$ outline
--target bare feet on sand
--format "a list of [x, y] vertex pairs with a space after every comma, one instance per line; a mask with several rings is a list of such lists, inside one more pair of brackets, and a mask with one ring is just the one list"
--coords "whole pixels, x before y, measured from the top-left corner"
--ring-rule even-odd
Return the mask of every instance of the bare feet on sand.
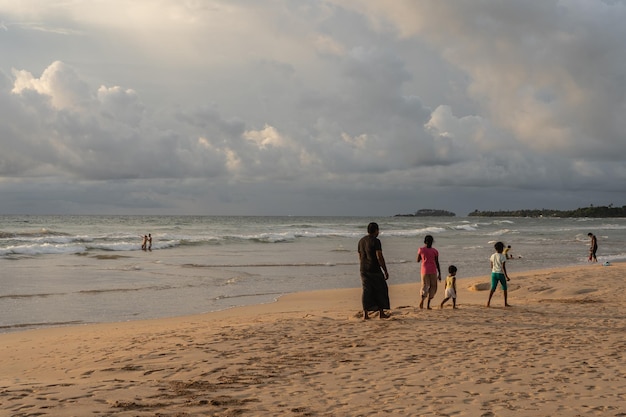
[[[390, 317], [390, 315], [385, 313], [381, 310], [379, 313], [379, 318], [382, 319], [386, 319]], [[363, 320], [368, 320], [370, 319], [369, 314], [367, 311], [364, 311], [363, 318]]]

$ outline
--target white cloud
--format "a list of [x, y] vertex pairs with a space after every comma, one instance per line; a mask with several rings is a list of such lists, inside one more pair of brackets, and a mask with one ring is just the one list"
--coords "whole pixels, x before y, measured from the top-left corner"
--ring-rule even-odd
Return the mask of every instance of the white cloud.
[[51, 64], [42, 74], [40, 78], [34, 77], [30, 72], [23, 70], [13, 70], [13, 74], [15, 78], [14, 86], [12, 90], [13, 94], [21, 94], [29, 90], [34, 91], [42, 95], [49, 97], [52, 105], [57, 109], [72, 108], [76, 109], [81, 107], [90, 98], [88, 94], [87, 85], [79, 80], [79, 78], [73, 70], [60, 61], [56, 61]]
[[266, 125], [262, 130], [252, 130], [244, 132], [243, 137], [256, 144], [259, 148], [264, 149], [270, 147], [284, 147], [293, 146], [290, 140], [279, 133], [276, 128]]
[[327, 54], [331, 55], [342, 56], [346, 54], [346, 49], [342, 44], [331, 37], [327, 35], [321, 34], [317, 34], [313, 37], [313, 41], [316, 49], [322, 54]]
[[101, 109], [106, 115], [115, 120], [132, 125], [138, 125], [143, 117], [144, 109], [143, 103], [141, 103], [137, 94], [134, 90], [130, 89], [125, 90], [118, 86], [110, 87], [100, 86], [97, 92], [97, 98], [100, 103]]

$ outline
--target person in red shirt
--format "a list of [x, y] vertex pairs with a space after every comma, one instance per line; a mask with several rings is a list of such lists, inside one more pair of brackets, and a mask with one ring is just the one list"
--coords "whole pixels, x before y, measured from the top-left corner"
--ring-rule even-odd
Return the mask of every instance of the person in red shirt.
[[421, 262], [421, 299], [419, 307], [423, 310], [425, 299], [428, 299], [427, 304], [427, 309], [431, 309], [430, 303], [437, 291], [437, 282], [441, 280], [441, 275], [439, 261], [438, 259], [439, 255], [437, 249], [433, 248], [434, 239], [431, 235], [427, 235], [424, 239], [425, 246], [419, 248], [417, 254], [417, 263]]

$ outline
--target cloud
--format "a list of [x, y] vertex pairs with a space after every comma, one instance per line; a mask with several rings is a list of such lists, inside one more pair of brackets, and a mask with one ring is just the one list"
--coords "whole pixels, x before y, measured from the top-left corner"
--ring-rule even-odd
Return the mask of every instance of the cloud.
[[50, 99], [52, 106], [57, 109], [72, 108], [78, 108], [82, 106], [84, 101], [89, 100], [87, 85], [80, 80], [74, 70], [73, 70], [60, 61], [56, 61], [51, 64], [42, 74], [40, 78], [35, 78], [30, 72], [23, 70], [13, 70], [13, 74], [15, 78], [14, 86], [11, 92], [14, 94], [21, 94], [26, 91], [32, 91], [37, 93]]
[[111, 87], [101, 86], [97, 92], [97, 99], [100, 103], [103, 114], [113, 119], [132, 126], [137, 126], [141, 121], [146, 107], [141, 103], [137, 94], [134, 90], [130, 89], [125, 90], [118, 86]]
[[615, 153], [622, 144], [624, 97], [625, 84], [618, 81], [623, 75], [626, 52], [622, 42], [626, 29], [618, 23], [626, 16], [626, 6], [623, 2], [559, 1], [516, 3], [462, 1], [453, 4], [433, 1], [409, 2], [400, 1], [385, 9], [369, 4], [376, 12], [387, 16], [404, 36], [426, 38], [441, 50], [446, 60], [466, 73], [471, 79], [467, 92], [474, 100], [481, 103], [481, 110], [493, 125], [511, 132], [515, 138], [535, 151], [577, 157], [604, 159]]
[[[30, 0], [0, 3], [0, 44], [4, 51], [0, 71], [0, 159], [0, 191], [9, 190], [19, 199], [28, 201], [20, 189], [43, 192], [37, 184], [45, 179], [49, 192], [56, 190], [64, 199], [51, 199], [59, 210], [97, 210], [98, 205], [123, 212], [151, 209], [187, 213], [202, 211], [249, 214], [300, 213], [410, 212], [425, 205], [462, 204], [469, 210], [492, 205], [494, 188], [506, 196], [501, 205], [517, 201], [519, 193], [558, 204], [586, 203], [624, 191], [625, 97], [624, 3], [585, 0], [532, 2], [403, 0], [386, 3], [370, 0], [292, 2], [208, 1], [63, 2]], [[551, 206], [528, 199], [528, 205]], [[469, 201], [457, 202], [455, 195], [463, 195]], [[376, 195], [386, 200], [368, 203]]]

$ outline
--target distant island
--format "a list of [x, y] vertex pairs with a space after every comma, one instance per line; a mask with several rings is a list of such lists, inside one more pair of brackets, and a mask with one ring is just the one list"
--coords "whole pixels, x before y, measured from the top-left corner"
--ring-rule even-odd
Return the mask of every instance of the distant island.
[[398, 214], [393, 217], [449, 217], [453, 217], [457, 214], [445, 210], [431, 209], [421, 209], [412, 214]]
[[477, 210], [467, 215], [473, 217], [535, 217], [533, 218], [548, 217], [575, 218], [583, 217], [596, 218], [626, 217], [626, 206], [615, 207], [611, 204], [607, 206], [592, 206], [570, 210], [537, 209], [527, 210], [499, 211], [481, 211]]

